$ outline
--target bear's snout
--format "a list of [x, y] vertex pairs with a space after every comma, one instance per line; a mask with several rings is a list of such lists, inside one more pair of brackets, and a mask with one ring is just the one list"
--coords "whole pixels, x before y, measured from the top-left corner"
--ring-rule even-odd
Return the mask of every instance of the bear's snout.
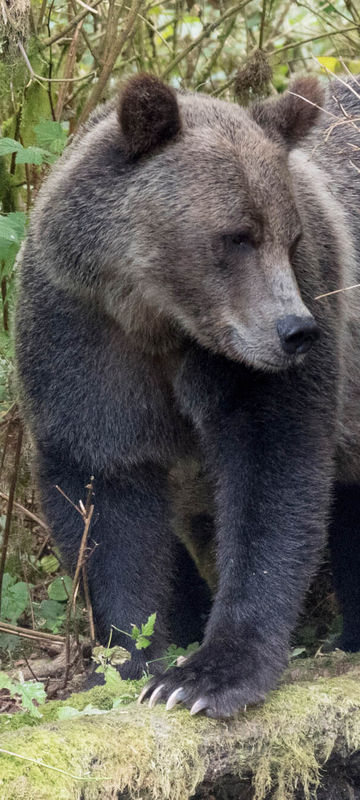
[[319, 339], [320, 333], [319, 327], [311, 315], [303, 316], [288, 315], [277, 320], [277, 329], [281, 344], [283, 349], [287, 354], [292, 355], [306, 353], [314, 343]]

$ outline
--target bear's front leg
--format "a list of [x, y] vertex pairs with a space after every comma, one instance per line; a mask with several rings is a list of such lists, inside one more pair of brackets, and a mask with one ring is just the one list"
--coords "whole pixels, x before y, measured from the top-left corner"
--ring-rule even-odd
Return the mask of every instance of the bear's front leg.
[[[184, 663], [150, 682], [141, 699], [149, 697], [151, 706], [158, 701], [166, 701], [168, 710], [181, 701], [194, 713], [201, 711], [215, 717], [229, 716], [246, 705], [260, 701], [275, 684], [287, 660], [290, 634], [295, 623], [301, 602], [324, 541], [332, 475], [334, 415], [334, 395], [329, 384], [326, 394], [318, 381], [312, 380], [310, 368], [269, 375], [252, 372], [219, 359], [208, 357], [205, 373], [194, 366], [190, 391], [189, 382], [181, 387], [184, 406], [197, 424], [207, 458], [217, 486], [217, 564], [219, 579], [218, 589], [201, 648]], [[198, 404], [194, 402], [194, 387], [197, 387]]]

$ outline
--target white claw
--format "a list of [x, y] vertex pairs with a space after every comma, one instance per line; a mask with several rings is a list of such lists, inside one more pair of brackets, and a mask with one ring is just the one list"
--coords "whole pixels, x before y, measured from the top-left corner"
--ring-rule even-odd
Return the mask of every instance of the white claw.
[[179, 687], [179, 688], [173, 691], [169, 697], [166, 704], [166, 710], [168, 711], [172, 709], [175, 705], [183, 700], [185, 695], [185, 691], [184, 691], [183, 687]]
[[138, 698], [137, 703], [140, 704], [142, 703], [146, 696], [149, 690], [149, 684], [147, 683], [143, 688]]
[[208, 703], [207, 699], [203, 697], [200, 697], [193, 705], [190, 711], [190, 715], [195, 715], [207, 707]]
[[149, 702], [149, 708], [153, 708], [153, 707], [156, 703], [158, 698], [161, 693], [162, 689], [164, 688], [164, 684], [160, 684], [152, 693]]

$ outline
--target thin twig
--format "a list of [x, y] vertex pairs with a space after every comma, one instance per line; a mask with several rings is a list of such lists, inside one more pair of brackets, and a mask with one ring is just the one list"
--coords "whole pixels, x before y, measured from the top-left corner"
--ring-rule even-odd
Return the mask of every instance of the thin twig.
[[76, 56], [78, 44], [78, 41], [83, 21], [80, 21], [76, 27], [67, 55], [64, 76], [67, 80], [62, 83], [59, 89], [57, 102], [55, 112], [55, 116], [57, 121], [61, 120], [61, 116], [69, 88], [69, 79], [73, 78], [74, 69], [76, 62]]
[[311, 42], [320, 40], [324, 38], [331, 37], [336, 35], [340, 35], [351, 31], [360, 29], [358, 25], [350, 26], [349, 27], [333, 31], [329, 31], [323, 34], [316, 35], [298, 42], [294, 41], [272, 51], [267, 54], [269, 56], [275, 56], [286, 51], [303, 45]]
[[39, 680], [35, 673], [34, 672], [29, 662], [28, 658], [24, 654], [24, 659], [28, 668], [29, 672], [30, 672], [34, 680], [37, 681]]
[[[27, 516], [34, 522], [38, 525], [42, 527], [47, 533], [49, 530], [45, 522], [39, 517], [17, 501], [14, 501], [13, 506]], [[8, 502], [10, 496], [0, 490], [0, 498], [1, 498]]]
[[61, 488], [59, 485], [55, 485], [55, 487], [59, 492], [73, 507], [82, 517], [82, 513], [80, 509], [68, 496]]
[[88, 615], [90, 634], [90, 641], [92, 646], [94, 646], [96, 641], [96, 637], [94, 620], [92, 607], [89, 589], [88, 581], [86, 569], [86, 564], [84, 564], [82, 568], [82, 576], [84, 597]]
[[360, 283], [349, 286], [322, 294], [315, 297], [314, 300], [317, 300], [330, 296], [347, 291], [358, 288], [360, 288]]
[[96, 780], [96, 778], [88, 778], [86, 774], [78, 776], [68, 772], [60, 768], [55, 767], [46, 763], [39, 759], [37, 759], [5, 749], [0, 747], [0, 752], [20, 759], [28, 761], [35, 764], [57, 772], [69, 777], [74, 780], [79, 780], [83, 781], [84, 779], [91, 780]]
[[[12, 423], [12, 419], [10, 418], [7, 423], [6, 426], [5, 439], [3, 448], [1, 461], [0, 468], [0, 480], [1, 478], [3, 469], [5, 461], [6, 455], [9, 439], [9, 434]], [[6, 496], [6, 499], [8, 499], [8, 496]]]
[[[50, 46], [55, 43], [60, 39], [67, 35], [72, 29], [74, 27], [88, 14], [90, 13], [88, 9], [86, 9], [75, 16], [74, 16], [68, 25], [64, 27], [61, 31], [47, 39], [40, 45], [40, 51]], [[103, 0], [95, 0], [92, 6], [92, 10], [96, 8]]]
[[21, 422], [18, 423], [18, 434], [15, 454], [13, 472], [10, 485], [5, 526], [4, 531], [2, 549], [0, 563], [0, 617], [1, 615], [1, 600], [3, 577], [5, 569], [5, 565], [9, 540], [11, 523], [15, 492], [18, 476], [23, 436], [23, 427]]
[[144, 0], [133, 0], [131, 9], [124, 22], [124, 26], [118, 38], [114, 40], [106, 54], [105, 60], [100, 74], [98, 80], [94, 85], [89, 98], [80, 116], [78, 123], [78, 127], [82, 125], [88, 117], [91, 112], [101, 99], [104, 90], [117, 59], [120, 55], [125, 43], [127, 43], [132, 32], [137, 18], [138, 13], [143, 4]]
[[40, 9], [39, 16], [37, 22], [37, 29], [39, 30], [43, 21], [44, 16], [46, 8], [47, 0], [42, 0], [42, 4]]
[[183, 50], [174, 58], [162, 73], [162, 78], [167, 77], [177, 64], [182, 60], [206, 38], [225, 21], [238, 13], [249, 4], [252, 0], [243, 0], [243, 2], [232, 7], [225, 12], [215, 21], [206, 25], [201, 33]]
[[222, 52], [226, 42], [230, 35], [234, 27], [236, 19], [233, 18], [229, 20], [228, 24], [225, 28], [223, 33], [218, 37], [219, 41], [212, 55], [205, 66], [202, 73], [199, 78], [197, 83], [196, 90], [199, 90], [201, 86], [205, 84], [212, 74], [214, 66], [218, 63], [218, 60]]
[[70, 625], [71, 615], [75, 608], [76, 599], [79, 587], [80, 575], [83, 569], [85, 561], [85, 552], [87, 541], [89, 531], [94, 510], [94, 505], [92, 504], [86, 513], [86, 508], [82, 514], [84, 522], [84, 528], [81, 540], [77, 562], [73, 581], [72, 594], [67, 607], [66, 632], [66, 644], [65, 649], [66, 657], [65, 672], [63, 686], [64, 689], [67, 684], [70, 666]]
[[266, 8], [267, 0], [263, 0], [262, 5], [261, 20], [260, 24], [259, 39], [259, 50], [263, 50], [263, 45], [265, 29], [266, 12]]

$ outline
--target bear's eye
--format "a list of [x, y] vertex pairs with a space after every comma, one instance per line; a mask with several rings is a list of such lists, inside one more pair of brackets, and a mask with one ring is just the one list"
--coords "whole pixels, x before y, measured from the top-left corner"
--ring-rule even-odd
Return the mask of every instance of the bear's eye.
[[244, 248], [251, 247], [253, 244], [252, 238], [247, 232], [238, 232], [227, 234], [224, 237], [230, 245], [239, 248]]

